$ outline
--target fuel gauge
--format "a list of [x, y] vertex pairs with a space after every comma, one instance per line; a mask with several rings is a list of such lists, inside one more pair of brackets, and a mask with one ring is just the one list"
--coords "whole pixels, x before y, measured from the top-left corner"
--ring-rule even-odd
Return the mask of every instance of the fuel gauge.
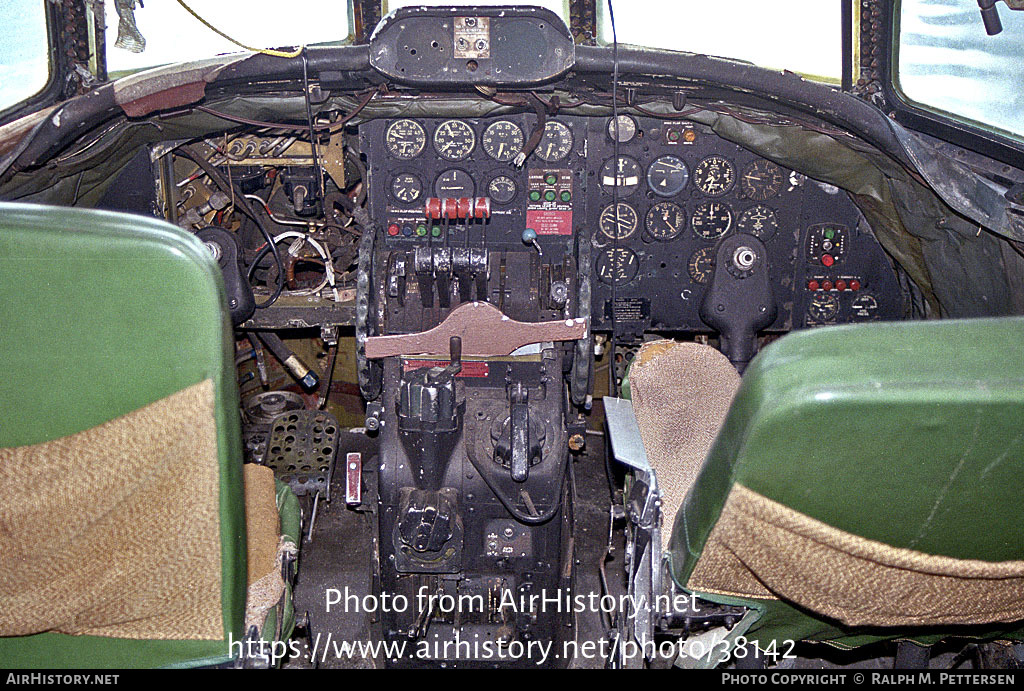
[[600, 281], [607, 284], [620, 285], [628, 283], [636, 277], [639, 269], [639, 260], [636, 254], [630, 248], [619, 247], [615, 248], [606, 248], [598, 255], [595, 266], [596, 273]]

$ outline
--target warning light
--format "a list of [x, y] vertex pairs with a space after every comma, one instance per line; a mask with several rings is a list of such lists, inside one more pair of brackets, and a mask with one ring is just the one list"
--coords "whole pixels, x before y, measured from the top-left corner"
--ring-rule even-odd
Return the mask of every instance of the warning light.
[[684, 141], [688, 143], [692, 143], [696, 140], [697, 136], [695, 129], [686, 129], [683, 133], [683, 137]]

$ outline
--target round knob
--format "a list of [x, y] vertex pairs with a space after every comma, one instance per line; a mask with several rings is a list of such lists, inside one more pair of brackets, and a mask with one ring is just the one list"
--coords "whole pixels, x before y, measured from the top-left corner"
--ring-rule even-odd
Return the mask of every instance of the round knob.
[[750, 270], [756, 262], [757, 256], [752, 248], [745, 246], [741, 246], [736, 249], [733, 255], [733, 263], [736, 268], [745, 271]]
[[537, 234], [535, 230], [531, 228], [526, 228], [522, 233], [522, 241], [527, 244], [532, 243], [536, 240]]

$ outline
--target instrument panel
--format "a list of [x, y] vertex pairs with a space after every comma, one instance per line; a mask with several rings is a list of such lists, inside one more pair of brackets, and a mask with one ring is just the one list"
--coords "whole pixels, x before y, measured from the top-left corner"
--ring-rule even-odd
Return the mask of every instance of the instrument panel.
[[768, 251], [769, 273], [779, 315], [768, 330], [781, 331], [815, 325], [902, 317], [903, 301], [892, 266], [860, 213], [844, 191], [782, 167], [720, 137], [703, 125], [619, 114], [617, 136], [612, 118], [588, 122], [588, 179], [598, 178], [587, 190], [588, 204], [596, 215], [592, 236], [594, 276], [592, 315], [595, 328], [635, 334], [647, 331], [709, 331], [699, 316], [699, 306], [714, 270], [715, 245], [722, 239], [742, 232], [759, 238]]
[[572, 255], [577, 242], [589, 245], [593, 329], [639, 334], [645, 331], [710, 331], [699, 315], [699, 305], [713, 273], [716, 242], [738, 233], [753, 235], [765, 244], [778, 316], [768, 330], [781, 331], [815, 325], [903, 317], [903, 299], [892, 265], [861, 214], [843, 190], [782, 167], [720, 137], [704, 125], [623, 114], [617, 118], [568, 116], [548, 118], [538, 145], [523, 162], [521, 155], [535, 128], [538, 116], [529, 113], [483, 118], [403, 118], [371, 121], [361, 126], [362, 147], [368, 158], [371, 212], [384, 229], [385, 245], [410, 251], [416, 247], [469, 247], [510, 252], [533, 251], [548, 263]]

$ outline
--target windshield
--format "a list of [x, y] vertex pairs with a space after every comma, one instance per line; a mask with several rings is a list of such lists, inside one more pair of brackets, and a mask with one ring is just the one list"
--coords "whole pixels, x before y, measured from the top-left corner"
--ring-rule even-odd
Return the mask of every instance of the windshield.
[[187, 0], [183, 3], [176, 0], [152, 0], [142, 3], [132, 0], [109, 0], [105, 3], [106, 19], [107, 69], [112, 78], [127, 72], [159, 65], [211, 57], [219, 54], [238, 52], [244, 49], [210, 29], [190, 13], [189, 9], [228, 36], [247, 46], [260, 49], [344, 41], [350, 34], [348, 2], [326, 2], [319, 0], [290, 0], [284, 12], [280, 0]]
[[40, 92], [49, 80], [50, 71], [45, 0], [4, 0], [0, 5], [0, 23], [3, 27], [3, 42], [0, 46], [0, 112]]
[[1011, 11], [999, 6], [1004, 31], [994, 36], [987, 36], [976, 0], [903, 0], [897, 13], [899, 23], [897, 69], [894, 74], [896, 86], [909, 101], [928, 109], [953, 115], [988, 129], [1024, 138], [1024, 71], [1020, 68], [1024, 52], [1024, 12]]
[[[717, 0], [713, 2], [699, 2], [695, 0], [616, 0], [613, 5], [618, 42], [740, 59], [765, 67], [787, 69], [824, 81], [839, 82], [842, 75], [841, 2], [822, 0], [783, 0], [772, 2], [761, 0]], [[601, 41], [610, 44], [613, 37], [606, 0], [598, 0]]]

